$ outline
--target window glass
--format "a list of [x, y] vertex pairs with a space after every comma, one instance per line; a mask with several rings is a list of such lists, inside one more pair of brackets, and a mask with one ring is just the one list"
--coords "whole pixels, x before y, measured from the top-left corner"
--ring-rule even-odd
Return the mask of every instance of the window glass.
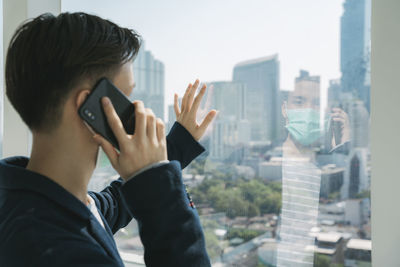
[[[188, 187], [200, 215], [206, 239], [207, 249], [214, 266], [330, 266], [369, 266], [371, 261], [370, 156], [369, 132], [370, 116], [370, 43], [371, 0], [344, 0], [322, 1], [317, 0], [249, 1], [124, 1], [100, 2], [95, 6], [91, 1], [72, 0], [63, 2], [63, 11], [82, 11], [99, 15], [136, 30], [143, 36], [144, 43], [133, 67], [136, 85], [131, 98], [141, 100], [171, 127], [176, 118], [172, 104], [174, 92], [182, 96], [187, 85], [199, 77], [209, 88], [203, 100], [204, 111], [214, 108], [221, 112], [200, 142], [207, 150], [183, 171], [184, 182]], [[115, 235], [120, 252], [127, 264], [143, 265], [143, 251], [136, 222], [132, 222]], [[118, 178], [104, 154], [100, 152], [98, 164], [90, 184], [90, 189], [100, 191], [112, 180]]]

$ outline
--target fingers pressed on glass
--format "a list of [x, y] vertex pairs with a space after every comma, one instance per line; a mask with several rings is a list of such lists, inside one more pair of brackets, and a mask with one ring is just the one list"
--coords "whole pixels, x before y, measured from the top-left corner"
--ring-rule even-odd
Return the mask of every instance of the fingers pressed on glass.
[[190, 90], [188, 94], [186, 105], [186, 110], [189, 111], [190, 111], [193, 103], [193, 100], [194, 96], [199, 84], [199, 80], [197, 78], [194, 84]]
[[199, 127], [200, 129], [201, 127], [202, 131], [205, 131], [214, 118], [216, 116], [217, 112], [216, 110], [211, 110], [206, 116], [202, 122]]
[[187, 103], [188, 93], [189, 93], [191, 88], [192, 88], [192, 84], [189, 84], [182, 99], [181, 107], [181, 111], [186, 111], [187, 107]]
[[206, 87], [205, 83], [200, 90], [200, 91], [195, 98], [193, 104], [191, 111], [194, 114], [192, 115], [196, 115], [197, 112], [200, 105], [202, 99], [205, 93], [207, 85]]

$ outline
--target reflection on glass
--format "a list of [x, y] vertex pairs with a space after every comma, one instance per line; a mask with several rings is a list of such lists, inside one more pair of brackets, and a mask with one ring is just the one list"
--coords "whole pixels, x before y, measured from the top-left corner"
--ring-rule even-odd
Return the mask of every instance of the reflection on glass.
[[[288, 64], [283, 54], [261, 54], [252, 59], [232, 63], [232, 79], [220, 81], [208, 80], [207, 84], [210, 89], [202, 103], [206, 110], [214, 108], [220, 111], [216, 120], [201, 142], [208, 150], [188, 166], [183, 173], [184, 182], [188, 187], [200, 215], [207, 244], [207, 249], [214, 266], [330, 266], [370, 266], [371, 258], [370, 201], [369, 99], [370, 87], [370, 0], [343, 0], [343, 13], [335, 22], [340, 31], [340, 78], [330, 80], [326, 86], [323, 81], [334, 77], [314, 76], [324, 72], [316, 68], [312, 70], [313, 75], [306, 71], [297, 69], [300, 73], [292, 84], [289, 91], [281, 89], [281, 78], [290, 74], [281, 73], [281, 65]], [[164, 80], [172, 70], [162, 56], [143, 48], [134, 67], [137, 86], [137, 95], [162, 115], [165, 92]], [[127, 266], [143, 266], [141, 259], [143, 252], [135, 220], [116, 235], [117, 244]], [[91, 182], [91, 189], [100, 190], [116, 176], [105, 155], [101, 153], [94, 178]], [[175, 117], [172, 104], [168, 109], [169, 116], [168, 125], [172, 127]], [[249, 47], [259, 40], [248, 40]], [[193, 77], [181, 77], [189, 82]], [[236, 48], [235, 53], [240, 53], [243, 49]], [[205, 81], [209, 77], [198, 77]], [[325, 51], [331, 53], [339, 51]]]
[[[317, 226], [318, 210], [321, 182], [321, 171], [317, 165], [316, 158], [316, 147], [320, 146], [322, 137], [327, 131], [321, 126], [320, 119], [320, 77], [312, 76], [302, 70], [300, 77], [296, 78], [294, 91], [289, 92], [287, 101], [282, 107], [282, 112], [286, 121], [287, 137], [283, 144], [282, 181], [282, 204], [277, 261], [277, 266], [313, 266], [315, 238], [311, 233]], [[329, 120], [323, 124], [329, 124]]]

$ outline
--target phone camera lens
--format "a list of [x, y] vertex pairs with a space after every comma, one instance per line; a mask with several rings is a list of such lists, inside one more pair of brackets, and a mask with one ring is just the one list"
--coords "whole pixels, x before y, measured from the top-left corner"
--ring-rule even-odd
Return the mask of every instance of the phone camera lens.
[[90, 110], [86, 109], [85, 108], [84, 112], [88, 118], [92, 119], [90, 120], [95, 120], [95, 116]]

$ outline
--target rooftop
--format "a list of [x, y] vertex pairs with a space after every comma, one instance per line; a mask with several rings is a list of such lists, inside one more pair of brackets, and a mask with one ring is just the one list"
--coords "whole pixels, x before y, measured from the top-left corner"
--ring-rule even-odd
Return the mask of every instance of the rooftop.
[[334, 232], [331, 232], [327, 233], [314, 233], [310, 235], [315, 236], [318, 241], [321, 242], [337, 243], [342, 237], [342, 234], [340, 233]]
[[242, 66], [255, 64], [264, 62], [272, 60], [277, 60], [278, 58], [278, 54], [274, 54], [274, 55], [259, 58], [243, 61], [238, 63], [233, 67], [238, 67]]
[[371, 250], [372, 246], [371, 240], [359, 239], [350, 239], [346, 246], [349, 249], [367, 250]]

